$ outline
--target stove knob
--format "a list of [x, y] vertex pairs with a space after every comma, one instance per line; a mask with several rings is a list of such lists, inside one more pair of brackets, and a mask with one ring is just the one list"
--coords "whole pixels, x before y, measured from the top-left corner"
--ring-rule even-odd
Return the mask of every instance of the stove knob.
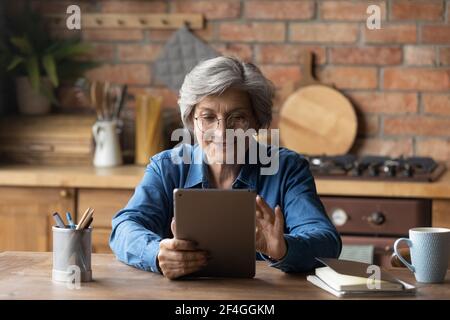
[[342, 226], [347, 222], [349, 218], [347, 214], [343, 209], [337, 208], [338, 209], [333, 209], [331, 215], [331, 219], [333, 223], [336, 227]]
[[377, 166], [375, 165], [369, 165], [368, 167], [369, 175], [373, 177], [375, 177], [379, 175], [379, 171]]
[[384, 172], [390, 177], [394, 177], [396, 174], [396, 167], [393, 165], [386, 165], [384, 168]]
[[380, 225], [384, 223], [386, 219], [382, 212], [373, 212], [368, 218], [368, 222], [374, 225]]
[[403, 171], [403, 175], [407, 177], [412, 177], [413, 173], [413, 169], [411, 165], [407, 164], [405, 164], [403, 169], [404, 169]]

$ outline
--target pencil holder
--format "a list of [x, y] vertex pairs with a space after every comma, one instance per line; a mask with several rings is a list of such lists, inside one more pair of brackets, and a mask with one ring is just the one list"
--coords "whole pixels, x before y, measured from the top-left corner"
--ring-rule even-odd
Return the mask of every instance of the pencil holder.
[[56, 226], [52, 226], [53, 238], [53, 263], [52, 278], [54, 281], [69, 282], [77, 281], [77, 279], [81, 282], [87, 282], [92, 281], [91, 260], [91, 250], [92, 252], [91, 242], [92, 228], [78, 230], [67, 228], [60, 228]]

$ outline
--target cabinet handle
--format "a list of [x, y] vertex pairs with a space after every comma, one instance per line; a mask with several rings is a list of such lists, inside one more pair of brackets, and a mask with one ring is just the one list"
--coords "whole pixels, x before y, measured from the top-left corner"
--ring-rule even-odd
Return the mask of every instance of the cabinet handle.
[[60, 196], [63, 198], [68, 198], [70, 196], [70, 192], [68, 190], [64, 189], [62, 190], [60, 190]]

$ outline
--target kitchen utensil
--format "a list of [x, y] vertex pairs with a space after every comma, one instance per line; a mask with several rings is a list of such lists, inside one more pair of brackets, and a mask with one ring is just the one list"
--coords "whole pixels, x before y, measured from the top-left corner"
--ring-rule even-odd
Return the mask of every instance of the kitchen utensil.
[[335, 89], [322, 84], [315, 79], [312, 74], [312, 54], [309, 52], [302, 57], [304, 62], [302, 66], [303, 73], [299, 88], [287, 98], [282, 107], [280, 114], [280, 119], [279, 123], [281, 144], [297, 152], [307, 154], [320, 154], [331, 155], [342, 154], [348, 152], [354, 141], [357, 130], [357, 120], [355, 112], [350, 101], [341, 93]]
[[144, 165], [148, 163], [151, 156], [162, 150], [162, 145], [163, 141], [162, 137], [161, 116], [161, 107], [162, 97], [155, 97], [147, 95], [137, 95], [136, 114], [136, 133], [135, 142], [136, 148], [135, 163]]

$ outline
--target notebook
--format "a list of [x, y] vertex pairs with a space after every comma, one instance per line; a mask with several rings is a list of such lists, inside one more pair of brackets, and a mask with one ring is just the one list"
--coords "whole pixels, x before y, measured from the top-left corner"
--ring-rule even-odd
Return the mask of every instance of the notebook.
[[367, 271], [370, 264], [363, 263], [352, 261], [324, 258], [316, 258], [326, 266], [315, 269], [315, 275], [307, 276], [307, 280], [313, 284], [339, 297], [348, 296], [392, 295], [406, 295], [415, 294], [415, 287], [394, 277], [381, 268], [380, 269], [379, 278], [374, 277], [373, 271], [368, 273]]

